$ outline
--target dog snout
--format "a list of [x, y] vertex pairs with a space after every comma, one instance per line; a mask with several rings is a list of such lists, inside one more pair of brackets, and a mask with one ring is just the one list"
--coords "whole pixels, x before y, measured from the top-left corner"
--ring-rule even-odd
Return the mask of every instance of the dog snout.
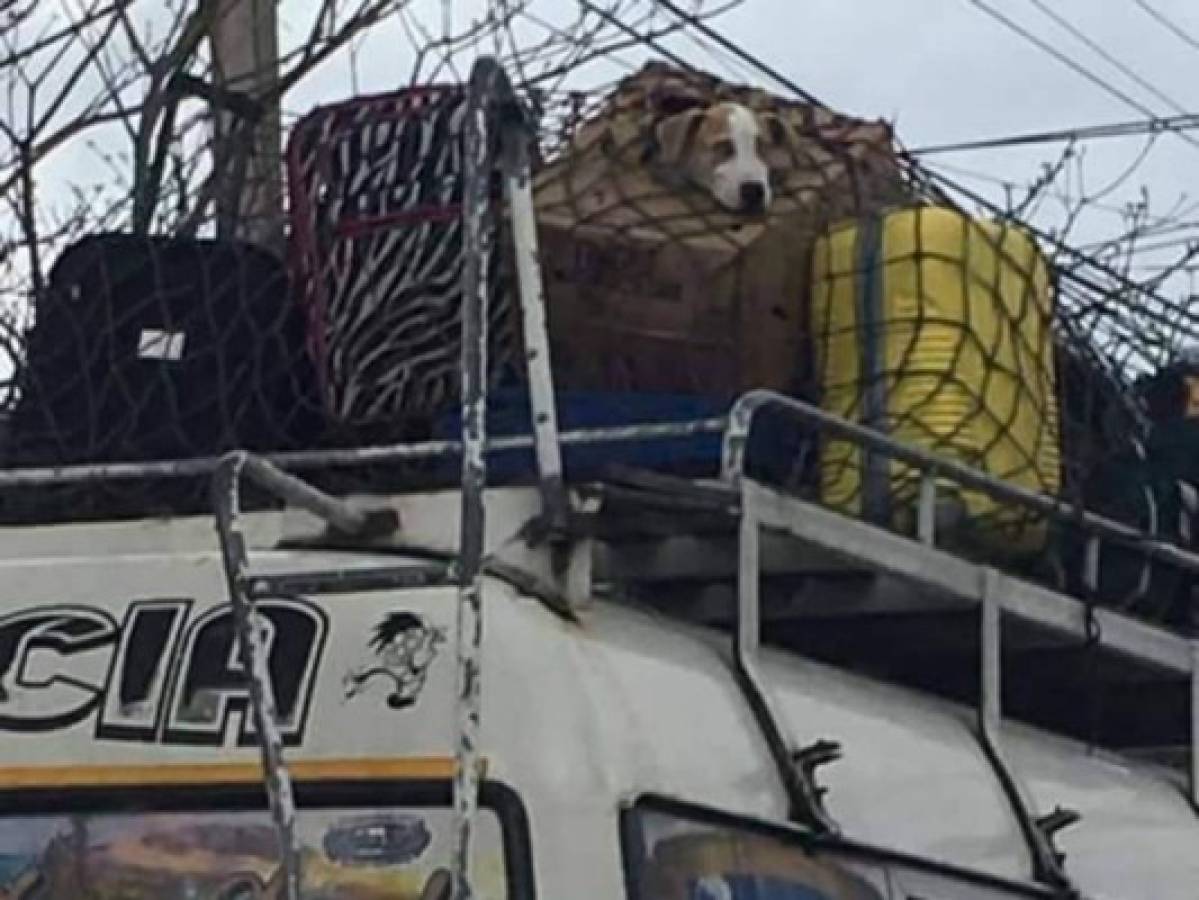
[[766, 185], [760, 181], [744, 181], [740, 186], [740, 198], [742, 211], [748, 213], [759, 213], [764, 211], [766, 198]]

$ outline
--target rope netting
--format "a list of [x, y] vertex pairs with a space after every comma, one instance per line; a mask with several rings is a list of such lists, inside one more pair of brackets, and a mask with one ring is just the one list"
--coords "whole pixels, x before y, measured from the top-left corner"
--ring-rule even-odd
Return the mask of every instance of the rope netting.
[[[827, 410], [1029, 490], [1085, 504], [1164, 539], [1187, 544], [1185, 434], [1177, 410], [1152, 420], [1144, 389], [1190, 338], [1192, 314], [1150, 285], [1139, 285], [913, 165], [887, 125], [837, 114], [813, 102], [791, 101], [674, 66], [650, 64], [597, 102], [576, 98], [559, 108], [536, 185], [556, 377], [567, 410], [599, 393], [633, 403], [680, 396], [723, 402], [750, 388], [771, 388], [816, 402]], [[1097, 585], [1083, 583], [1085, 543], [1076, 530], [941, 478], [935, 512], [939, 541], [982, 559], [1017, 567], [1081, 594], [1167, 618], [1181, 581], [1160, 578], [1142, 551], [1106, 546]], [[920, 473], [881, 454], [794, 427], [782, 415], [764, 421], [756, 442], [758, 470], [831, 507], [910, 534], [916, 529]], [[1143, 604], [1152, 595], [1174, 597], [1150, 612]], [[1183, 386], [1166, 389], [1174, 404]]]
[[[828, 410], [1035, 491], [1096, 503], [1094, 487], [1142, 441], [1155, 446], [1134, 381], [1161, 368], [1194, 323], [1188, 310], [1015, 222], [964, 210], [972, 202], [913, 166], [889, 127], [663, 63], [650, 63], [609, 90], [531, 95], [540, 125], [533, 184], [560, 418], [565, 429], [719, 415], [744, 390], [770, 388], [817, 402]], [[451, 85], [415, 88], [316, 109], [292, 128], [287, 151], [290, 221], [287, 260], [233, 242], [106, 235], [88, 236], [60, 255], [35, 303], [31, 329], [0, 323], [3, 466], [10, 468], [203, 457], [239, 446], [266, 453], [457, 436], [461, 307], [462, 90]], [[885, 458], [810, 432], [768, 416], [749, 458], [770, 478], [843, 511], [908, 532], [914, 528], [919, 474]], [[492, 220], [501, 250], [490, 260], [493, 427], [498, 434], [529, 430], [509, 238], [497, 177]], [[1036, 559], [1057, 540], [1045, 520], [941, 482], [941, 534], [990, 559]], [[199, 479], [185, 487], [159, 480], [63, 486], [57, 508], [48, 489], [4, 492], [3, 514], [22, 518], [95, 512], [201, 509], [206, 503]], [[690, 474], [716, 471], [717, 440], [699, 439], [567, 453], [568, 474], [588, 478], [614, 460]], [[355, 486], [376, 489], [453, 480], [458, 464], [449, 461], [357, 472]], [[1108, 508], [1172, 539], [1156, 514], [1117, 499]], [[533, 476], [531, 453], [495, 465], [499, 478]]]

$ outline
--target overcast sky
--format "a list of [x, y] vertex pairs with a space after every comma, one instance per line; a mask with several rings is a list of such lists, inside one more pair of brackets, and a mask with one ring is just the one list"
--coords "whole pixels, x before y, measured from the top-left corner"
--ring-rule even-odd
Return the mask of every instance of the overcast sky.
[[[725, 32], [833, 106], [864, 116], [893, 119], [906, 146], [917, 147], [993, 136], [1143, 119], [1145, 114], [1110, 94], [965, 0], [751, 0], [727, 18]], [[1045, 0], [1041, 3], [1158, 91], [1161, 97], [1136, 82], [1040, 10], [1035, 0], [987, 0], [987, 4], [1159, 116], [1199, 110], [1199, 51], [1152, 17], [1133, 0]], [[1184, 194], [1199, 199], [1199, 131], [1193, 145], [1172, 134], [1159, 137], [1132, 176], [1101, 202], [1116, 209], [1098, 211], [1079, 234], [1119, 228], [1118, 208], [1148, 187], [1153, 210], [1165, 215]], [[1021, 183], [1035, 176], [1041, 163], [1055, 159], [1060, 145], [1028, 149], [991, 150], [935, 157], [935, 162]], [[1085, 148], [1086, 189], [1095, 193], [1126, 171], [1147, 148], [1145, 138], [1090, 141]], [[1199, 43], [1199, 4], [1191, 0], [1146, 0], [1150, 5]]]
[[[1029, 132], [1121, 122], [1199, 109], [1199, 0], [746, 0], [717, 24], [722, 33], [840, 111], [895, 122], [901, 141], [909, 148]], [[1176, 134], [1087, 142], [1080, 185], [1076, 172], [1057, 183], [1096, 201], [1071, 232], [1071, 242], [1085, 246], [1123, 232], [1122, 210], [1147, 190], [1152, 214], [1199, 222], [1199, 189], [1191, 175], [1199, 169], [1199, 129], [1185, 140]], [[287, 111], [293, 119], [318, 103], [342, 100], [356, 92], [390, 90], [409, 81], [414, 57], [412, 28], [397, 17], [379, 25], [359, 47], [353, 68], [343, 53], [287, 96]], [[1061, 144], [932, 156], [927, 164], [1002, 202], [1004, 182], [1023, 187], [1061, 153]], [[108, 177], [94, 154], [107, 143], [95, 134], [61, 151], [42, 181], [74, 186]], [[715, 73], [776, 88], [761, 75], [686, 37], [669, 39], [668, 47]], [[307, 33], [315, 0], [280, 0], [280, 23], [284, 48]], [[1174, 247], [1138, 253], [1136, 276], [1145, 277], [1182, 250], [1179, 239], [1199, 238], [1199, 227], [1166, 232], [1152, 242], [1173, 241]], [[583, 86], [614, 79], [642, 62], [652, 51], [626, 52], [579, 74]], [[988, 6], [1109, 85], [1108, 91], [986, 13]], [[541, 19], [564, 24], [576, 18], [579, 0], [533, 0], [532, 10]], [[409, 16], [436, 34], [445, 8], [444, 0], [411, 0]], [[1051, 197], [1032, 213], [1035, 222], [1047, 229], [1060, 224], [1065, 208]], [[451, 0], [455, 26], [469, 22], [486, 8], [485, 0]], [[1172, 279], [1166, 292], [1175, 297], [1192, 293], [1190, 276]], [[162, 15], [159, 0], [138, 0], [138, 16]], [[1146, 5], [1182, 32], [1181, 37], [1152, 16]], [[1099, 53], [1106, 53], [1144, 83], [1139, 83]], [[695, 0], [675, 0], [678, 5], [691, 7]], [[126, 141], [114, 126], [117, 146]]]
[[[1195, 0], [1142, 0], [1195, 42], [1175, 34], [1134, 0], [748, 0], [720, 21], [721, 32], [838, 110], [866, 117], [895, 121], [902, 143], [911, 148], [997, 136], [1130, 121], [1199, 110], [1199, 6]], [[1072, 242], [1084, 245], [1122, 231], [1121, 210], [1148, 190], [1151, 212], [1159, 216], [1181, 212], [1183, 220], [1199, 219], [1199, 189], [1191, 175], [1199, 170], [1199, 133], [1193, 132], [1190, 143], [1175, 135], [1086, 142], [1081, 170], [1068, 181], [1075, 197], [1084, 190], [1096, 203], [1072, 230]], [[927, 162], [996, 200], [1005, 197], [1004, 181], [1023, 187], [1060, 154], [1063, 144], [939, 155]], [[411, 60], [398, 26], [383, 26], [356, 56], [357, 85], [360, 90], [384, 90], [405, 77]], [[314, 102], [343, 98], [350, 89], [349, 66], [341, 60], [288, 99], [291, 111], [301, 112]], [[687, 39], [672, 39], [667, 46], [717, 73], [768, 83], [748, 67], [729, 67], [726, 57]], [[1127, 98], [1123, 101], [990, 16], [978, 4], [986, 5], [1094, 74]], [[630, 51], [608, 67], [594, 67], [582, 76], [591, 81], [621, 74], [646, 55]], [[1061, 223], [1064, 207], [1050, 198], [1035, 211], [1035, 221], [1048, 228]], [[1182, 249], [1176, 247], [1137, 255], [1143, 277]], [[543, 0], [534, 8], [543, 16], [568, 15], [576, 0]], [[454, 0], [454, 15], [463, 21], [478, 13], [479, 0]], [[1083, 41], [1088, 39], [1140, 79], [1141, 85]], [[1156, 242], [1199, 236], [1198, 229], [1166, 234]], [[1189, 279], [1174, 279], [1171, 293], [1190, 292]], [[283, 3], [285, 25], [290, 9], [305, 0]], [[424, 0], [433, 13], [442, 0]], [[1074, 35], [1045, 9], [1084, 36]]]
[[[1003, 135], [1145, 119], [1146, 111], [1166, 116], [1199, 109], [1199, 0], [746, 0], [719, 22], [720, 31], [840, 111], [895, 121], [902, 142], [910, 148]], [[1086, 143], [1084, 169], [1087, 194], [1097, 194], [1144, 155], [1143, 160], [1078, 223], [1072, 240], [1084, 244], [1122, 231], [1121, 208], [1148, 188], [1152, 212], [1162, 215], [1197, 202], [1184, 218], [1199, 220], [1199, 189], [1190, 174], [1199, 170], [1199, 129], [1186, 141], [1170, 133], [1153, 140], [1126, 138]], [[406, 82], [412, 70], [413, 32], [397, 19], [379, 25], [355, 55], [354, 80], [345, 54], [334, 60], [287, 97], [287, 110], [294, 118], [319, 103], [344, 99], [352, 93], [388, 90]], [[996, 180], [1025, 185], [1061, 151], [1061, 145], [940, 155], [927, 161], [995, 198], [1003, 198], [1005, 189]], [[1100, 78], [1132, 102], [1120, 100], [986, 14], [979, 5], [991, 7]], [[723, 57], [685, 37], [668, 40], [668, 46], [719, 74], [770, 84], [747, 67], [730, 68]], [[281, 0], [280, 16], [284, 47], [306, 33], [314, 0]], [[70, 181], [97, 176], [93, 150], [81, 145], [63, 156], [60, 172]], [[647, 52], [630, 52], [580, 74], [585, 81], [611, 80], [644, 60]], [[574, 20], [578, 0], [534, 0], [532, 8], [539, 18], [560, 22]], [[443, 0], [412, 0], [410, 17], [436, 33], [444, 8]], [[1157, 92], [1136, 83], [1038, 7], [1046, 8], [1125, 66]], [[485, 8], [484, 0], [451, 0], [456, 26], [468, 22]], [[1039, 225], [1051, 226], [1061, 219], [1062, 207], [1049, 201], [1035, 213]], [[1194, 46], [1156, 20], [1140, 4], [1154, 8], [1195, 42]], [[1142, 264], [1159, 264], [1167, 254], [1143, 254]], [[137, 5], [141, 15], [153, 14], [154, 1]], [[677, 5], [691, 7], [695, 0], [676, 0]], [[1192, 236], [1176, 231], [1169, 238]]]

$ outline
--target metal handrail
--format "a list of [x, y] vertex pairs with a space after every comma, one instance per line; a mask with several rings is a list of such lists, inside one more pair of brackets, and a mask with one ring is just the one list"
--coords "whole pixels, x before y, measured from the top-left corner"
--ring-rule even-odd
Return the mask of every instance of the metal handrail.
[[277, 709], [265, 650], [262, 644], [262, 630], [248, 584], [249, 559], [245, 540], [240, 528], [240, 486], [245, 478], [267, 491], [322, 518], [340, 530], [353, 534], [372, 529], [379, 519], [349, 503], [326, 494], [252, 455], [240, 451], [224, 457], [217, 465], [211, 486], [216, 525], [236, 629], [237, 646], [247, 675], [248, 688], [264, 773], [264, 780], [272, 819], [280, 846], [286, 900], [301, 900], [302, 857], [295, 829], [296, 809], [292, 784], [283, 756], [283, 740], [277, 723]]
[[455, 900], [470, 900], [473, 894], [470, 879], [473, 826], [479, 798], [478, 743], [481, 722], [482, 560], [484, 546], [487, 427], [488, 272], [485, 263], [492, 240], [488, 224], [490, 182], [503, 134], [497, 107], [512, 104], [512, 89], [501, 67], [491, 58], [482, 58], [475, 63], [469, 77], [467, 112], [464, 127], [463, 277], [462, 374], [462, 478], [458, 578], [458, 601], [456, 605], [456, 730], [453, 793], [454, 822], [451, 852], [451, 897]]
[[[97, 481], [151, 480], [210, 476], [215, 473], [225, 457], [215, 456], [148, 462], [125, 462], [0, 469], [0, 488], [74, 484]], [[300, 472], [330, 468], [348, 468], [398, 462], [459, 457], [463, 452], [462, 441], [439, 440], [326, 450], [254, 454], [256, 458], [288, 472]], [[724, 416], [695, 420], [580, 429], [560, 433], [559, 440], [563, 446], [585, 446], [610, 443], [617, 444], [648, 440], [666, 440], [704, 434], [725, 434], [728, 422]], [[535, 449], [535, 436], [530, 433], [489, 438], [486, 454]]]
[[[1074, 504], [1004, 482], [981, 471], [916, 446], [901, 443], [887, 435], [849, 421], [805, 402], [769, 391], [755, 391], [740, 397], [733, 407], [724, 440], [721, 467], [724, 480], [743, 488], [749, 436], [757, 414], [770, 405], [827, 434], [858, 444], [916, 468], [921, 472], [917, 535], [921, 542], [932, 546], [937, 479], [942, 477], [1088, 533], [1085, 569], [1087, 586], [1093, 588], [1097, 579], [1100, 539], [1135, 547], [1149, 558], [1167, 561], [1189, 572], [1199, 572], [1199, 555], [1150, 537], [1134, 528], [1090, 512]], [[999, 745], [998, 728], [1002, 719], [1000, 678], [1000, 599], [994, 595], [992, 571], [981, 567], [981, 692], [977, 735], [988, 761], [995, 769], [1032, 853], [1034, 877], [1069, 898], [1079, 895], [1053, 843], [1052, 830], [1077, 820], [1077, 815], [1066, 811], [1036, 819], [1009, 769]], [[757, 632], [756, 571], [740, 574], [739, 631]], [[1199, 803], [1199, 712], [1192, 718], [1191, 801]], [[1199, 642], [1192, 642], [1191, 709], [1199, 711]], [[747, 551], [744, 521], [742, 531], [742, 564], [755, 563], [752, 545]], [[752, 653], [756, 642], [738, 642], [736, 653]], [[753, 506], [743, 499], [742, 516], [749, 518]]]
[[781, 408], [795, 418], [826, 433], [876, 451], [921, 470], [923, 478], [920, 516], [927, 520], [927, 508], [935, 498], [935, 491], [924, 486], [935, 487], [934, 478], [943, 477], [1007, 503], [1019, 506], [1062, 524], [1070, 525], [1088, 533], [1093, 539], [1102, 538], [1140, 550], [1149, 558], [1170, 563], [1191, 572], [1199, 573], [1199, 556], [1168, 542], [1155, 539], [1135, 528], [1095, 513], [1066, 500], [1039, 493], [999, 479], [982, 471], [917, 446], [903, 443], [883, 433], [847, 420], [806, 402], [767, 390], [756, 390], [740, 396], [732, 408], [722, 450], [721, 475], [731, 483], [737, 483], [744, 474], [749, 433], [758, 414], [767, 406]]

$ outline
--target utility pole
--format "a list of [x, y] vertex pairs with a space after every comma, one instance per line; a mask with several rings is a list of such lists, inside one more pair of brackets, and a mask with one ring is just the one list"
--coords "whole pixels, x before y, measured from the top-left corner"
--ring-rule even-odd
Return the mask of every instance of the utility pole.
[[210, 34], [215, 86], [221, 90], [245, 95], [260, 104], [260, 116], [251, 121], [225, 109], [214, 109], [215, 132], [214, 163], [221, 181], [216, 196], [217, 236], [246, 240], [277, 252], [283, 251], [284, 239], [282, 184], [282, 117], [278, 89], [279, 78], [277, 0], [201, 0], [213, 5]]

